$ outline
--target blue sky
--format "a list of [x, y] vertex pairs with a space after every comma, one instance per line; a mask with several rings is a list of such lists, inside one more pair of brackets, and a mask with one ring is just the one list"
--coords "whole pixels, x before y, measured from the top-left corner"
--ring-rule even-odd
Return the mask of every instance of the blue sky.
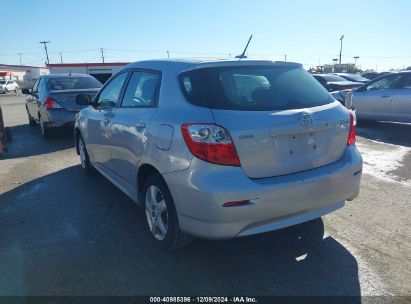
[[358, 63], [363, 67], [381, 70], [411, 66], [411, 36], [409, 32], [411, 25], [411, 0], [384, 1], [378, 0], [367, 1], [353, 0], [336, 1], [294, 0], [255, 0], [251, 1], [213, 0], [174, 0], [136, 0], [132, 1], [80, 0], [55, 1], [49, 0], [16, 0], [10, 1], [0, 0], [2, 7], [8, 9], [2, 11], [3, 37], [0, 44], [0, 63], [19, 64], [18, 53], [22, 53], [22, 64], [41, 65], [46, 55], [38, 41], [49, 40], [50, 62], [60, 63], [60, 51], [64, 62], [101, 62], [99, 48], [104, 48], [106, 62], [133, 61], [150, 58], [164, 58], [169, 50], [171, 57], [226, 57], [241, 53], [250, 34], [255, 35], [248, 51], [249, 57], [283, 60], [286, 53], [288, 60], [302, 63], [307, 67], [328, 63], [339, 56], [339, 37], [344, 33], [343, 62], [354, 62], [353, 56], [360, 56]]

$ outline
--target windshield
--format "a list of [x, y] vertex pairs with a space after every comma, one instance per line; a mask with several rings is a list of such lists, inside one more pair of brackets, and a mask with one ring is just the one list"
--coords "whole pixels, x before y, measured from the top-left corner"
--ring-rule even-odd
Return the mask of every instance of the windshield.
[[248, 66], [246, 67], [226, 67], [204, 68], [184, 73], [180, 77], [181, 86], [185, 95], [189, 101], [197, 105], [206, 106], [215, 109], [246, 110], [252, 111], [297, 109], [322, 105], [333, 102], [333, 99], [328, 93], [315, 79], [302, 68], [285, 66], [276, 67], [258, 66]]
[[328, 82], [346, 82], [347, 80], [340, 76], [334, 75], [322, 75], [323, 78]]
[[0, 84], [5, 84], [6, 82], [7, 81], [1, 80], [0, 79]]
[[63, 90], [84, 89], [100, 88], [103, 86], [102, 85], [99, 81], [92, 77], [79, 77], [67, 76], [69, 77], [64, 77], [48, 78], [47, 80], [50, 90]]

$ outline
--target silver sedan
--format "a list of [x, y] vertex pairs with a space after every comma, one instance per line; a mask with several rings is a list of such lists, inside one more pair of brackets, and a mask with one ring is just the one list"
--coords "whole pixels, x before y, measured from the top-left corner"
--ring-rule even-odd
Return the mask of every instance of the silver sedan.
[[375, 120], [411, 123], [411, 72], [407, 71], [405, 72], [391, 73], [377, 78], [354, 91], [345, 97], [345, 103], [347, 107], [356, 109], [357, 117], [358, 119], [367, 120]]

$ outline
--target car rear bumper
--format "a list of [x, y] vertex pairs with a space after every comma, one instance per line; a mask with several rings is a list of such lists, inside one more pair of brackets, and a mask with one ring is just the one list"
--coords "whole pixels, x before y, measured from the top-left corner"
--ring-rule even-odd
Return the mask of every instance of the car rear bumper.
[[48, 125], [47, 126], [52, 128], [63, 127], [74, 126], [75, 121], [77, 112], [73, 111], [68, 111], [64, 109], [56, 109], [54, 110], [47, 110], [47, 120], [44, 122]]
[[[216, 166], [194, 158], [190, 167], [186, 170], [171, 173], [163, 174], [173, 196], [178, 214], [181, 229], [193, 235], [205, 238], [216, 239], [226, 239], [241, 236], [251, 235], [283, 228], [314, 219], [331, 212], [343, 206], [345, 201], [354, 199], [359, 193], [362, 165], [362, 159], [355, 146], [351, 146], [346, 149], [344, 157], [338, 162], [319, 168], [303, 172], [276, 177], [259, 179], [251, 179], [246, 176], [241, 168], [237, 167]], [[222, 207], [225, 202], [249, 200], [250, 204], [231, 207]]]

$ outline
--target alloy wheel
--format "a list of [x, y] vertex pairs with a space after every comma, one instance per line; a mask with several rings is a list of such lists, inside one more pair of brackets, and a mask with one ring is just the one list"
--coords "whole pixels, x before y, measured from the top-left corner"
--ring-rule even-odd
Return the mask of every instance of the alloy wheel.
[[158, 240], [163, 240], [166, 238], [168, 230], [168, 216], [167, 207], [164, 196], [161, 191], [157, 186], [151, 185], [146, 192], [145, 203], [145, 207], [148, 225], [154, 237]]

